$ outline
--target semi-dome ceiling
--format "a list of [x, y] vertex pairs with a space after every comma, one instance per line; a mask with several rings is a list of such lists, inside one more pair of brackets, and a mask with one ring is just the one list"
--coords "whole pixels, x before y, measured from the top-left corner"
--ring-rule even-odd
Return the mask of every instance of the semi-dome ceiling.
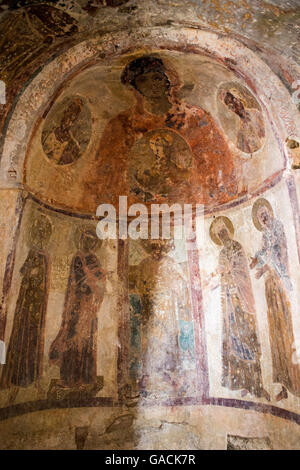
[[[8, 0], [0, 6], [0, 154], [1, 222], [0, 277], [3, 281], [0, 311], [0, 448], [88, 448], [115, 449], [290, 448], [299, 447], [299, 338], [300, 182], [299, 47], [299, 0], [64, 0]], [[204, 203], [207, 213], [194, 211], [193, 224], [186, 223], [181, 235], [162, 220], [162, 233], [158, 235], [156, 219], [131, 219], [136, 206], [102, 239], [100, 228], [110, 221], [108, 216], [99, 222], [98, 204], [117, 204], [119, 196], [128, 196], [128, 203]], [[147, 213], [140, 204], [140, 215]]]
[[129, 195], [129, 202], [181, 202], [202, 203], [211, 208], [235, 200], [257, 189], [284, 168], [284, 161], [266, 111], [248, 85], [225, 66], [204, 55], [154, 50], [146, 53], [137, 52], [90, 66], [65, 84], [56, 98], [37, 119], [27, 152], [24, 180], [27, 189], [44, 202], [59, 207], [94, 214], [99, 203], [116, 203], [120, 195]]

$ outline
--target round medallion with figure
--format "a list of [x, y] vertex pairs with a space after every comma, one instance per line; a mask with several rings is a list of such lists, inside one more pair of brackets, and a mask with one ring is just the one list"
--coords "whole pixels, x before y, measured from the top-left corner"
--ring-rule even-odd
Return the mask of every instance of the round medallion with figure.
[[157, 129], [148, 132], [134, 144], [130, 154], [129, 161], [130, 192], [140, 196], [144, 201], [148, 201], [166, 198], [172, 199], [178, 195], [179, 188], [188, 192], [193, 164], [193, 156], [190, 148], [186, 141], [178, 134], [172, 130], [166, 129]]
[[265, 138], [265, 128], [262, 110], [257, 100], [248, 89], [236, 82], [229, 82], [221, 85], [218, 91], [217, 98], [220, 121], [225, 132], [229, 138], [239, 150], [246, 154], [251, 154], [259, 150], [263, 145]]
[[86, 150], [90, 140], [92, 127], [92, 123], [91, 114], [82, 97], [76, 96], [66, 98], [54, 106], [47, 116], [43, 129], [41, 139], [43, 149], [48, 159], [58, 165], [66, 165], [75, 162]]

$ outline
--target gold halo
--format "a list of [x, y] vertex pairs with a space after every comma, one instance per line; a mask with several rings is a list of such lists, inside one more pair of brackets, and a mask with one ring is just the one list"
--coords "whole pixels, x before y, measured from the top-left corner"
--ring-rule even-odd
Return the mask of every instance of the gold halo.
[[216, 225], [222, 220], [228, 230], [233, 237], [234, 233], [234, 229], [233, 225], [231, 221], [228, 217], [222, 216], [217, 216], [212, 222], [209, 229], [210, 237], [214, 243], [218, 245], [222, 245], [222, 244], [218, 236], [215, 232]]
[[260, 198], [254, 202], [252, 209], [252, 219], [255, 226], [257, 230], [262, 231], [262, 227], [257, 217], [257, 212], [259, 208], [259, 207], [264, 206], [267, 208], [272, 215], [272, 217], [274, 216], [273, 209], [271, 205], [267, 200], [263, 198]]

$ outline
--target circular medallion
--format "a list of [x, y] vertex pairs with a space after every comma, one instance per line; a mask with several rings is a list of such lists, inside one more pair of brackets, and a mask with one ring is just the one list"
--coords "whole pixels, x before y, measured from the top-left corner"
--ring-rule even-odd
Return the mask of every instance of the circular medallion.
[[91, 114], [82, 97], [76, 96], [66, 98], [52, 108], [47, 117], [43, 128], [41, 140], [43, 149], [48, 159], [58, 165], [66, 165], [75, 162], [85, 151], [90, 140], [92, 127], [91, 122]]

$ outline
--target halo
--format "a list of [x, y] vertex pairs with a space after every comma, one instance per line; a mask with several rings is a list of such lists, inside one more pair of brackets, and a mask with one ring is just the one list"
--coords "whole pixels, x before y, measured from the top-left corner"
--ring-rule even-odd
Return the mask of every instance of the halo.
[[100, 247], [100, 240], [97, 236], [96, 232], [96, 228], [94, 225], [90, 224], [86, 224], [84, 225], [80, 225], [76, 228], [74, 236], [74, 241], [76, 248], [80, 250], [80, 241], [83, 234], [87, 232], [90, 232], [94, 234], [96, 239], [97, 239], [97, 244], [96, 249], [99, 245]]
[[262, 231], [262, 227], [259, 221], [258, 222], [257, 213], [258, 209], [262, 206], [265, 206], [272, 215], [272, 217], [274, 216], [273, 209], [271, 205], [267, 200], [263, 198], [260, 198], [254, 202], [252, 209], [252, 219], [255, 226], [257, 230]]
[[234, 229], [233, 225], [231, 221], [228, 217], [224, 216], [217, 216], [212, 222], [209, 229], [210, 237], [215, 244], [220, 245], [222, 244], [218, 236], [215, 232], [216, 226], [218, 224], [222, 221], [232, 236], [234, 235]]
[[[52, 232], [52, 225], [50, 219], [43, 213], [39, 211], [38, 210], [36, 214], [35, 215], [29, 231], [29, 241], [32, 243], [36, 243], [36, 241], [47, 243], [49, 240], [51, 236]], [[37, 232], [38, 227], [43, 230], [41, 232], [41, 230]], [[37, 239], [37, 235], [38, 237], [42, 236], [43, 237], [38, 240]]]

